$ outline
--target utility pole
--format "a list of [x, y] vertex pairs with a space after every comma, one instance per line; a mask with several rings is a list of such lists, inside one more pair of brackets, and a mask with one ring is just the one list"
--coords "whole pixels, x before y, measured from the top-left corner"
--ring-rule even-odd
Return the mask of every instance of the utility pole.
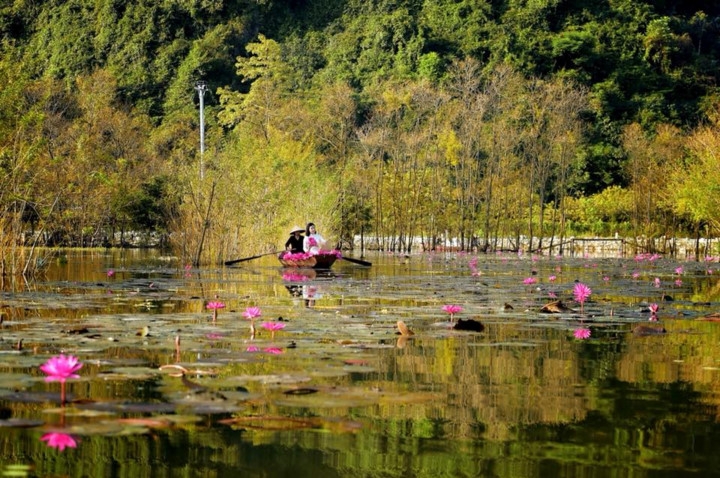
[[207, 84], [204, 80], [200, 80], [196, 82], [196, 83], [194, 88], [198, 91], [199, 97], [200, 131], [200, 180], [204, 179], [204, 149], [205, 151], [204, 138], [205, 127], [204, 122], [204, 95], [207, 90]]

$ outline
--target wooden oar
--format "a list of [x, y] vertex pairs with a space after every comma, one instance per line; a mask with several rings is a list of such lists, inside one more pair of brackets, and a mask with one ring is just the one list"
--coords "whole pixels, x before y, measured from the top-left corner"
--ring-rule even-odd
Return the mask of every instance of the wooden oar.
[[253, 256], [234, 260], [226, 261], [225, 260], [224, 265], [232, 265], [238, 263], [247, 261], [262, 257], [274, 254], [278, 254], [276, 253], [278, 252], [274, 251], [272, 252], [266, 253]]
[[354, 263], [365, 266], [372, 266], [372, 263], [367, 261], [362, 260], [343, 256], [341, 256], [341, 259]]

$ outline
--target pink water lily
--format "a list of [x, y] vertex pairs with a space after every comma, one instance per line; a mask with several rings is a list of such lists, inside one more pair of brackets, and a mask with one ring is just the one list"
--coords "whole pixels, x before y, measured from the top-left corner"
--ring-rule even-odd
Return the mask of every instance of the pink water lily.
[[109, 269], [107, 272], [107, 276], [108, 278], [112, 278], [115, 274], [115, 271], [113, 269]]
[[65, 448], [76, 448], [77, 444], [76, 440], [69, 434], [61, 433], [53, 432], [55, 433], [48, 433], [42, 436], [39, 440], [46, 442], [47, 446], [54, 448], [56, 448], [60, 451], [64, 451]]
[[651, 315], [649, 319], [649, 321], [656, 321], [658, 320], [657, 313], [659, 309], [659, 307], [657, 303], [650, 303], [648, 307], [651, 313]]
[[282, 260], [284, 261], [293, 262], [297, 262], [306, 260], [313, 256], [309, 253], [299, 252], [297, 253], [287, 253], [282, 256]]
[[285, 328], [286, 324], [281, 322], [265, 322], [260, 325], [267, 330], [271, 331], [271, 339], [274, 339], [275, 332], [279, 330], [281, 330]]
[[531, 285], [537, 283], [537, 279], [534, 277], [528, 277], [523, 280], [523, 284], [527, 285]]
[[265, 322], [261, 324], [262, 327], [268, 330], [273, 331], [281, 330], [286, 327], [286, 324], [281, 322]]
[[215, 322], [217, 318], [218, 310], [226, 307], [225, 303], [224, 303], [220, 301], [211, 301], [207, 303], [206, 308], [213, 311], [213, 322]]
[[63, 383], [69, 378], [79, 378], [79, 375], [74, 373], [82, 368], [83, 364], [79, 361], [77, 357], [70, 355], [66, 356], [63, 354], [51, 358], [39, 367], [47, 376], [45, 380], [49, 382], [52, 381], [59, 381]]
[[225, 308], [226, 306], [223, 302], [217, 301], [211, 301], [207, 303], [206, 308], [210, 310], [215, 310]]
[[59, 381], [61, 384], [61, 404], [66, 403], [66, 390], [65, 383], [68, 378], [80, 378], [76, 373], [83, 365], [76, 356], [60, 354], [51, 358], [39, 367], [41, 371], [47, 375], [44, 381]]
[[477, 276], [481, 275], [481, 273], [477, 268], [478, 259], [479, 258], [475, 257], [468, 262], [468, 265], [471, 271], [471, 275], [473, 276]]
[[591, 330], [588, 328], [579, 328], [574, 330], [573, 334], [576, 339], [584, 340], [590, 338], [591, 334]]
[[242, 315], [247, 319], [252, 320], [256, 318], [261, 316], [261, 309], [258, 307], [248, 307]]
[[579, 282], [574, 285], [573, 293], [575, 300], [581, 304], [581, 314], [583, 311], [584, 302], [589, 298], [593, 291], [586, 285]]
[[258, 307], [248, 307], [242, 315], [247, 319], [250, 320], [250, 336], [251, 340], [254, 339], [256, 331], [254, 321], [256, 318], [261, 316], [261, 309]]
[[454, 315], [462, 311], [463, 309], [461, 306], [457, 305], [443, 305], [442, 310], [449, 314], [451, 322], [454, 318]]

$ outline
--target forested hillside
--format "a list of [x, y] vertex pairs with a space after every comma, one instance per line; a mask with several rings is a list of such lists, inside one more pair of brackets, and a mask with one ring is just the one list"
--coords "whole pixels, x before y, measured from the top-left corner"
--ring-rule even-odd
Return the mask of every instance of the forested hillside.
[[[0, 7], [1, 60], [0, 123], [0, 246], [4, 258], [21, 239], [28, 243], [88, 245], [116, 244], [115, 232], [150, 230], [166, 235], [178, 254], [199, 264], [272, 249], [283, 242], [289, 225], [314, 220], [325, 235], [347, 242], [356, 234], [390, 237], [385, 249], [408, 249], [410, 239], [421, 237], [428, 248], [444, 235], [462, 238], [464, 248], [492, 249], [498, 237], [618, 234], [650, 238], [666, 235], [717, 235], [719, 225], [720, 151], [720, 0], [502, 0], [287, 0], [93, 0], [47, 1], [17, 0]], [[198, 81], [205, 81], [205, 152], [200, 155]]]

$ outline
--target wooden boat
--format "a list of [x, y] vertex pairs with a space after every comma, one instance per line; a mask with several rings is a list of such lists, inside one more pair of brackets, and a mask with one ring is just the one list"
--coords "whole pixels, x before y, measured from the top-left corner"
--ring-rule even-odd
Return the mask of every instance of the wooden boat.
[[286, 267], [322, 269], [330, 269], [338, 258], [338, 254], [335, 252], [322, 252], [316, 255], [281, 253], [278, 257], [281, 264]]

